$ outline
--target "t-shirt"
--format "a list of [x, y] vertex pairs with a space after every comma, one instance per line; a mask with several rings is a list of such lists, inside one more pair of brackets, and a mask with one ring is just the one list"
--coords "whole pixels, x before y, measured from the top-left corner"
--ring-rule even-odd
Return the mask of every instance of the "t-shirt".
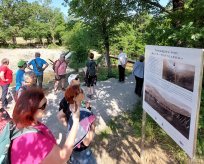
[[65, 97], [60, 101], [59, 107], [59, 111], [62, 110], [63, 110], [63, 114], [64, 112], [68, 121], [69, 120], [71, 113], [70, 109], [69, 108], [69, 104], [66, 100]]
[[122, 54], [121, 52], [118, 56], [118, 65], [124, 65], [126, 63], [127, 59], [127, 55], [126, 54], [122, 52]]
[[92, 60], [88, 60], [86, 63], [87, 69], [87, 74], [91, 76], [95, 76], [96, 74], [96, 67], [97, 65], [95, 61], [91, 59]]
[[24, 70], [19, 69], [16, 73], [16, 90], [17, 92], [22, 85], [23, 80], [24, 82], [24, 77], [23, 76], [25, 72]]
[[33, 88], [30, 86], [22, 85], [19, 89], [17, 93], [16, 91], [17, 96], [16, 94], [17, 97], [16, 98], [18, 99], [22, 93], [30, 88]]
[[31, 60], [28, 64], [28, 65], [32, 65], [33, 66], [33, 70], [34, 72], [37, 76], [42, 75], [43, 75], [43, 72], [41, 71], [39, 72], [36, 65], [37, 62], [37, 64], [41, 69], [45, 63], [46, 64], [48, 63], [43, 59], [39, 58], [41, 57], [36, 57], [35, 59]]
[[64, 61], [60, 61], [59, 59], [56, 63], [55, 67], [57, 68], [58, 75], [65, 75], [66, 73], [67, 63]]
[[5, 81], [1, 80], [1, 77], [0, 80], [0, 85], [6, 85], [12, 83], [13, 77], [12, 78], [13, 73], [12, 70], [10, 70], [7, 66], [3, 65], [1, 65], [0, 68], [0, 72], [4, 72], [4, 78], [9, 80], [7, 81]]
[[144, 62], [136, 61], [138, 62], [135, 62], [133, 69], [133, 75], [139, 77], [140, 78], [144, 78]]
[[56, 146], [56, 141], [52, 133], [51, 132], [44, 124], [40, 123], [34, 127], [40, 131], [36, 133], [34, 132], [25, 134], [13, 140], [11, 148], [11, 163], [14, 164], [30, 164], [30, 163], [34, 164], [38, 164], [42, 162], [43, 160], [49, 153], [52, 149], [55, 144]]

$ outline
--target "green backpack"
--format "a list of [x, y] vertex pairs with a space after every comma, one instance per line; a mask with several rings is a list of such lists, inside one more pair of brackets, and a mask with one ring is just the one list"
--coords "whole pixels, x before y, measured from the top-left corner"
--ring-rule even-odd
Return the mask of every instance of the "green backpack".
[[0, 164], [10, 164], [10, 148], [12, 141], [13, 140], [18, 137], [24, 134], [29, 133], [37, 133], [38, 131], [38, 130], [32, 127], [26, 128], [22, 128], [24, 129], [20, 130], [17, 128], [16, 127], [12, 121], [11, 121], [7, 123], [3, 130], [0, 134]]

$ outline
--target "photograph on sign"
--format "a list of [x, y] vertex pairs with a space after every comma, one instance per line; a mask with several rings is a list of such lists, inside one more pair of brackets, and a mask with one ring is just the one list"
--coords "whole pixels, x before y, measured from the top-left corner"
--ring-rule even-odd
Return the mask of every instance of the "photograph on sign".
[[145, 101], [164, 118], [175, 128], [187, 138], [189, 138], [190, 122], [190, 120], [191, 108], [175, 99], [171, 97], [168, 97], [168, 94], [165, 93], [158, 89], [157, 89], [151, 85], [147, 84], [146, 83], [145, 92]]
[[143, 100], [143, 108], [174, 141], [191, 157], [193, 157], [195, 150], [195, 142], [197, 133], [197, 127], [198, 117], [200, 106], [200, 100], [202, 76], [203, 66], [203, 51], [200, 49], [183, 48], [173, 47], [151, 46], [146, 46], [145, 51], [145, 70], [144, 77]]
[[162, 74], [163, 79], [164, 79], [175, 84], [188, 90], [193, 92], [194, 83], [195, 67], [192, 65], [179, 63], [175, 61], [171, 60], [164, 59], [163, 62], [163, 76]]

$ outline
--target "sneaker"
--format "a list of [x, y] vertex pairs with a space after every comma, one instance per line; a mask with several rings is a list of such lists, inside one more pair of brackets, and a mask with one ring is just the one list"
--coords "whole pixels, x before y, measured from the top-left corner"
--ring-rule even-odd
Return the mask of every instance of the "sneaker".
[[91, 95], [87, 94], [86, 95], [89, 99]]

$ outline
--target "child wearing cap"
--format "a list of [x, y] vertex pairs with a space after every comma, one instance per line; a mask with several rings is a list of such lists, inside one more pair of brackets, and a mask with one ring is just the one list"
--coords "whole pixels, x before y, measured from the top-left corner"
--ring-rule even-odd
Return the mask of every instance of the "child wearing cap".
[[24, 81], [23, 77], [24, 73], [25, 73], [25, 69], [27, 66], [27, 65], [26, 61], [22, 60], [21, 59], [18, 63], [18, 68], [19, 68], [16, 73], [16, 90], [17, 92], [22, 85], [23, 79]]

